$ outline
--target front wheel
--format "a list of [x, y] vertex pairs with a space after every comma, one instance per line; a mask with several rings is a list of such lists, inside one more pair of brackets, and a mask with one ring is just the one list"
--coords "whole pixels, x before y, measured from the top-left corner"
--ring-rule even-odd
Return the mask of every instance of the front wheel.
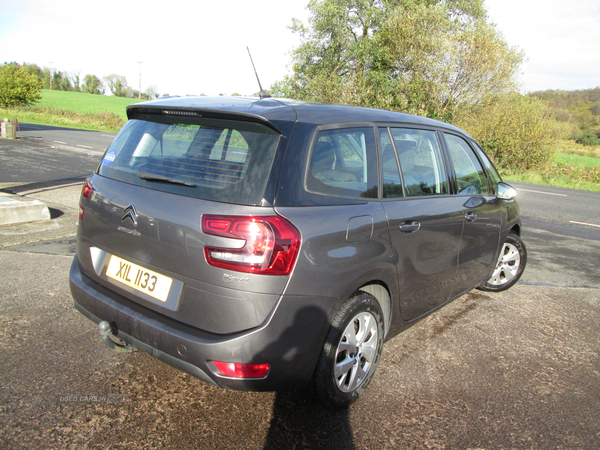
[[508, 289], [518, 282], [525, 268], [527, 260], [527, 254], [525, 245], [519, 236], [511, 233], [507, 237], [504, 243], [491, 278], [483, 284], [479, 286], [479, 290], [498, 292]]
[[381, 354], [383, 343], [383, 316], [380, 305], [372, 295], [364, 292], [359, 292], [348, 299], [342, 306], [332, 321], [330, 328], [323, 346], [315, 372], [311, 381], [311, 389], [319, 401], [328, 407], [346, 407], [357, 400], [367, 387], [376, 369]]

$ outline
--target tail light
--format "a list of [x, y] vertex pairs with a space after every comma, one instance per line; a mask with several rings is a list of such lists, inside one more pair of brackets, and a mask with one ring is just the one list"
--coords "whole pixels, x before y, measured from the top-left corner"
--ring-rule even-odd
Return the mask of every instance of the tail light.
[[293, 269], [298, 253], [301, 241], [300, 233], [290, 222], [279, 216], [227, 216], [206, 215], [202, 216], [202, 229], [205, 234], [239, 240], [239, 245], [235, 248], [205, 247], [205, 254], [207, 262], [214, 266], [235, 271], [267, 275], [288, 275]]
[[88, 199], [91, 193], [94, 188], [89, 178], [87, 178], [84, 183], [83, 188], [82, 186], [81, 196], [86, 199]]
[[[84, 183], [82, 189], [81, 193], [81, 197], [85, 199], [88, 199], [92, 192], [94, 188], [89, 178], [87, 178]], [[78, 216], [80, 222], [83, 218], [85, 210], [84, 209], [80, 203], [79, 207]]]

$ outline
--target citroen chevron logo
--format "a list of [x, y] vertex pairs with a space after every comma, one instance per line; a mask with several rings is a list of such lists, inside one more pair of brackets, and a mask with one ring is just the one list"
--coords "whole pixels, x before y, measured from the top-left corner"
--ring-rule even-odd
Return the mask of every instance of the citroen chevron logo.
[[132, 204], [130, 204], [123, 210], [122, 221], [123, 223], [126, 219], [130, 219], [134, 226], [138, 225], [137, 224], [137, 220], [138, 214], [135, 208]]

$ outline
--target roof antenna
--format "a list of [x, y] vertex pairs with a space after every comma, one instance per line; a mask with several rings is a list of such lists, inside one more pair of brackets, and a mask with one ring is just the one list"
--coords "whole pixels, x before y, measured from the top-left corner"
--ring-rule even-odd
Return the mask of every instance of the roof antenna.
[[253, 62], [249, 47], [247, 47], [248, 52], [250, 57], [253, 68], [257, 79], [260, 91], [259, 90], [259, 95], [260, 99], [269, 98], [271, 98], [271, 96], [263, 90], [257, 73]]

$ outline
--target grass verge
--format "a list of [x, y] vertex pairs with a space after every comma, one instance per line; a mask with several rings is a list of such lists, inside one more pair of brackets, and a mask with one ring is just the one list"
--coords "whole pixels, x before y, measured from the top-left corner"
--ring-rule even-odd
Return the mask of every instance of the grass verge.
[[600, 193], [600, 147], [591, 148], [580, 145], [570, 141], [560, 141], [557, 146], [557, 151], [543, 170], [524, 172], [501, 172], [504, 179], [511, 181], [592, 191]]
[[121, 117], [109, 112], [80, 114], [72, 111], [68, 111], [51, 108], [21, 107], [14, 108], [0, 108], [0, 117], [12, 120], [16, 118], [19, 122], [23, 122], [36, 124], [97, 131], [118, 132], [125, 122]]
[[18, 119], [19, 121], [37, 124], [100, 131], [118, 132], [127, 120], [126, 113], [126, 106], [140, 101], [138, 99], [134, 99], [75, 92], [70, 92], [47, 90], [42, 90], [42, 99], [31, 106], [0, 109], [0, 118]]

